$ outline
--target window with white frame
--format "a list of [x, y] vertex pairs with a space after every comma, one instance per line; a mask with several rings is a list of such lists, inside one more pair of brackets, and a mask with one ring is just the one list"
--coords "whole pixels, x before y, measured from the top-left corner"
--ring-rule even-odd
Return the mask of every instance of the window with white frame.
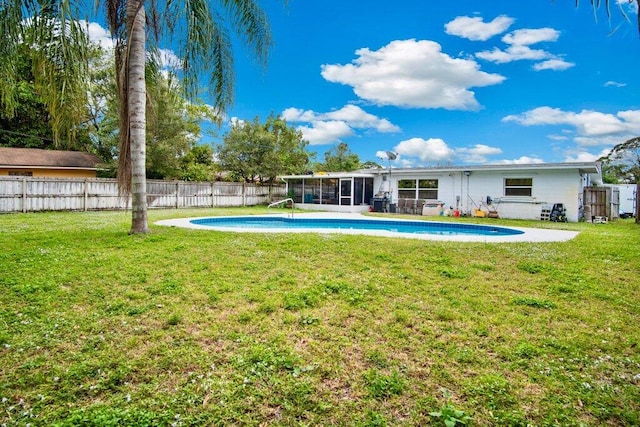
[[438, 179], [405, 179], [398, 181], [398, 198], [409, 199], [419, 199], [438, 200]]
[[504, 196], [531, 197], [533, 193], [532, 191], [533, 187], [533, 178], [504, 178]]

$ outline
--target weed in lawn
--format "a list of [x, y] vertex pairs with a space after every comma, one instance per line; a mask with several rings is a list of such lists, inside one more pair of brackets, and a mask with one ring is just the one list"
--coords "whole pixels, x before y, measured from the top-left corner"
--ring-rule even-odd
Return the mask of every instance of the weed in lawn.
[[466, 414], [463, 410], [458, 409], [451, 403], [449, 399], [450, 397], [448, 393], [445, 393], [445, 397], [448, 399], [445, 405], [437, 411], [430, 412], [429, 415], [433, 417], [442, 421], [446, 427], [454, 427], [460, 425], [466, 425], [472, 418]]
[[401, 395], [405, 390], [407, 386], [407, 380], [396, 370], [389, 374], [388, 375], [374, 369], [370, 369], [364, 374], [364, 378], [367, 390], [370, 396], [377, 399], [386, 399], [395, 396]]
[[513, 388], [507, 379], [500, 375], [488, 374], [480, 377], [475, 380], [469, 394], [483, 406], [492, 411], [510, 409], [517, 403], [516, 397]]
[[389, 366], [389, 362], [385, 354], [378, 350], [374, 349], [366, 355], [366, 360], [372, 364], [376, 367], [380, 369], [384, 369]]
[[517, 266], [519, 270], [532, 274], [537, 274], [542, 272], [546, 270], [547, 268], [542, 264], [537, 262], [531, 261], [521, 261], [523, 262], [519, 262]]
[[368, 427], [384, 427], [388, 425], [385, 417], [381, 414], [372, 410], [368, 410], [366, 414], [365, 420], [363, 424]]
[[555, 303], [550, 301], [531, 297], [520, 297], [513, 299], [513, 303], [517, 305], [522, 305], [534, 308], [548, 309], [552, 309], [556, 307]]
[[182, 322], [182, 317], [180, 314], [176, 313], [173, 313], [167, 320], [167, 325], [171, 326], [175, 326]]
[[455, 268], [450, 267], [448, 268], [444, 268], [440, 270], [440, 275], [443, 277], [450, 279], [464, 279], [468, 277], [468, 273], [466, 271]]
[[321, 298], [321, 295], [313, 291], [306, 291], [299, 293], [289, 293], [284, 296], [283, 308], [287, 310], [295, 311], [300, 310], [304, 308], [310, 308], [314, 307], [318, 305]]
[[257, 309], [257, 312], [262, 314], [266, 314], [267, 315], [276, 312], [277, 308], [277, 307], [274, 303], [270, 302], [264, 302], [259, 305]]
[[299, 323], [304, 326], [306, 326], [317, 325], [320, 321], [320, 319], [316, 317], [308, 315], [302, 315], [300, 318]]
[[475, 263], [471, 264], [471, 267], [484, 272], [492, 272], [496, 270], [496, 269], [495, 265], [491, 264], [481, 263]]

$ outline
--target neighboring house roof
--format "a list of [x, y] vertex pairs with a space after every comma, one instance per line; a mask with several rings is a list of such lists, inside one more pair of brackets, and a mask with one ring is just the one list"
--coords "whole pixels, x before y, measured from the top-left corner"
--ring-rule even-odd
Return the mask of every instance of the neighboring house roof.
[[34, 168], [43, 169], [47, 168], [62, 169], [97, 169], [98, 164], [103, 163], [97, 155], [84, 152], [52, 150], [0, 147], [0, 167], [7, 168]]

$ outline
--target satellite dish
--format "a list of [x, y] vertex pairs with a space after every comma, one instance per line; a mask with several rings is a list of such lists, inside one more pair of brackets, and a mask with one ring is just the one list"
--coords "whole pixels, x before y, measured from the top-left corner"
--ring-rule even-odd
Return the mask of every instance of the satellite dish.
[[393, 160], [397, 159], [397, 153], [391, 151], [387, 151], [385, 152], [387, 156], [387, 157], [389, 160]]

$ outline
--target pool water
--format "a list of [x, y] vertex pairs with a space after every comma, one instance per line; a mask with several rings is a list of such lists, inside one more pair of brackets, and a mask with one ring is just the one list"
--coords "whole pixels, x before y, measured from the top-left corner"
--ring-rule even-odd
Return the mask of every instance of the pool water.
[[452, 236], [461, 235], [486, 236], [507, 236], [523, 234], [523, 231], [502, 227], [482, 225], [449, 223], [425, 221], [418, 221], [379, 219], [316, 218], [289, 217], [241, 216], [243, 217], [214, 217], [191, 219], [190, 224], [233, 230], [241, 229], [294, 230], [306, 229], [315, 230], [323, 229], [328, 230], [371, 230], [388, 231], [396, 233], [442, 235]]

